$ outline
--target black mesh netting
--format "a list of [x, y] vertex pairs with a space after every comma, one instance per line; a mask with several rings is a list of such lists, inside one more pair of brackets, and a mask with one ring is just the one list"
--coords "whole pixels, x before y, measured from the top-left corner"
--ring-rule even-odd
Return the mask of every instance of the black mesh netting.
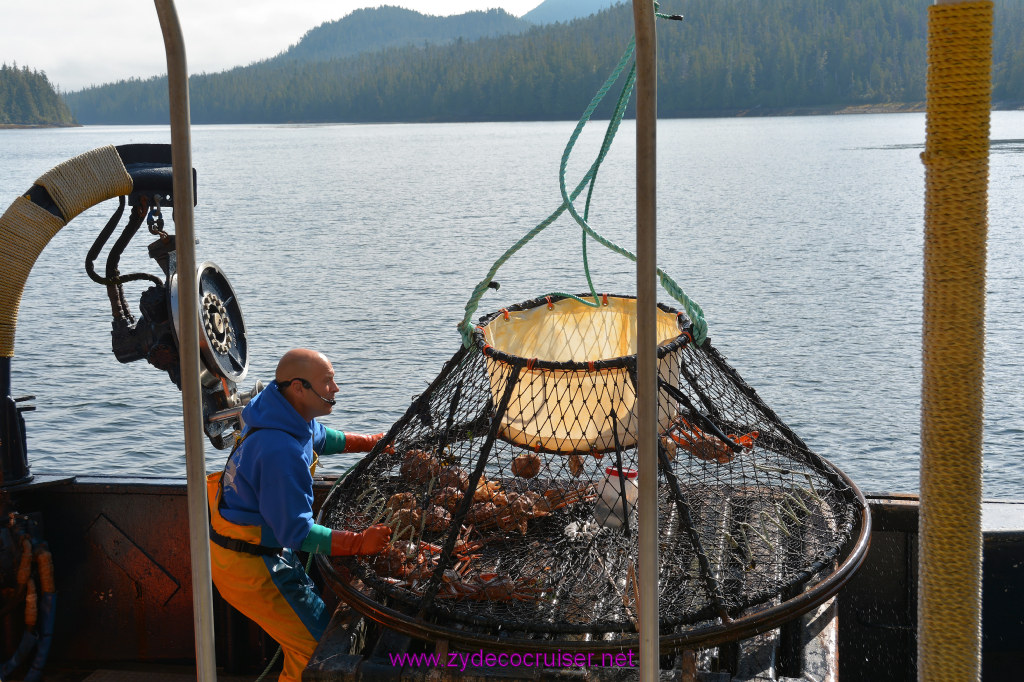
[[[473, 348], [460, 350], [381, 442], [326, 498], [320, 522], [337, 529], [361, 530], [378, 521], [394, 528], [391, 547], [376, 557], [337, 558], [324, 565], [362, 600], [422, 622], [438, 622], [467, 631], [514, 633], [525, 639], [582, 635], [608, 641], [637, 630], [637, 515], [632, 503], [637, 465], [635, 399], [635, 300], [614, 296], [594, 308], [570, 298], [554, 297], [524, 303], [481, 319]], [[662, 632], [679, 632], [723, 622], [778, 604], [780, 595], [798, 593], [813, 576], [830, 571], [860, 526], [864, 505], [859, 492], [839, 470], [810, 451], [708, 343], [692, 344], [687, 317], [659, 305], [659, 607]]]

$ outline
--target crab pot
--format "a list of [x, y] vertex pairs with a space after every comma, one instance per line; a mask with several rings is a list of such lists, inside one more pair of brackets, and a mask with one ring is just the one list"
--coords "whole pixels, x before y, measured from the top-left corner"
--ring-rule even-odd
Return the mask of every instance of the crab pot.
[[[634, 358], [636, 353], [636, 299], [604, 296], [599, 306], [588, 305], [570, 297], [553, 302], [545, 299], [492, 314], [478, 327], [477, 344], [485, 355], [492, 399], [498, 403], [516, 363], [527, 362], [519, 372], [513, 396], [514, 409], [504, 411], [498, 434], [499, 438], [526, 449], [562, 454], [607, 452], [636, 446], [637, 423]], [[656, 317], [659, 346], [659, 378], [678, 388], [679, 355], [667, 352], [669, 343], [686, 341], [676, 313], [660, 308]], [[668, 394], [662, 391], [659, 403], [659, 428], [665, 431], [676, 414], [676, 407]]]
[[[373, 557], [316, 557], [328, 584], [359, 612], [392, 630], [423, 640], [443, 640], [459, 646], [528, 651], [619, 651], [638, 647], [638, 516], [622, 483], [637, 469], [635, 302], [632, 298], [607, 296], [595, 307], [555, 295], [519, 304], [481, 318], [471, 347], [461, 347], [381, 441], [327, 496], [318, 519], [328, 527], [359, 531], [377, 522], [392, 525], [392, 544]], [[663, 651], [714, 645], [775, 626], [831, 598], [863, 559], [869, 523], [863, 496], [841, 471], [809, 450], [707, 342], [693, 344], [689, 319], [669, 307], [659, 306], [658, 460], [659, 616]]]

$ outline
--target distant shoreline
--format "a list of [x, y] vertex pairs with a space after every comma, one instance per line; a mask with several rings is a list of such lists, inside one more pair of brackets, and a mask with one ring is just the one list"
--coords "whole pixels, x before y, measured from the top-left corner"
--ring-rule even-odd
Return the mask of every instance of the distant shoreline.
[[916, 103], [893, 103], [831, 106], [779, 108], [768, 110], [763, 113], [758, 109], [748, 110], [733, 115], [740, 117], [751, 116], [798, 116], [831, 115], [873, 114], [886, 113], [920, 113], [926, 111], [926, 102]]
[[59, 128], [82, 127], [84, 126], [81, 124], [14, 124], [0, 123], [0, 129], [26, 129], [49, 128]]
[[[672, 118], [716, 118], [806, 116], [905, 113], [924, 113], [928, 110], [925, 102], [914, 102], [912, 103], [886, 103], [851, 105], [838, 105], [795, 107], [782, 107], [766, 108], [760, 107], [741, 109], [690, 111], [681, 116]], [[1024, 102], [995, 102], [990, 111], [1011, 111], [1024, 109]]]
[[[714, 110], [698, 110], [684, 112], [680, 115], [675, 115], [665, 118], [684, 118], [689, 119], [712, 118], [770, 117], [876, 114], [907, 113], [923, 113], [927, 110], [925, 101], [912, 103], [887, 103], [852, 105], [839, 105], [796, 107], [758, 107], [742, 109]], [[83, 127], [83, 124], [0, 124], [0, 129], [27, 129]], [[1024, 110], [1024, 102], [997, 102], [992, 105], [991, 111], [1007, 111]], [[402, 123], [405, 121], [318, 121], [316, 123]], [[303, 121], [262, 122], [266, 125], [303, 123]], [[99, 123], [90, 125], [160, 125], [134, 123], [116, 124]], [[233, 125], [238, 124], [225, 122], [214, 124], [198, 123], [193, 120], [193, 125]], [[432, 123], [461, 122], [464, 121], [428, 121]]]

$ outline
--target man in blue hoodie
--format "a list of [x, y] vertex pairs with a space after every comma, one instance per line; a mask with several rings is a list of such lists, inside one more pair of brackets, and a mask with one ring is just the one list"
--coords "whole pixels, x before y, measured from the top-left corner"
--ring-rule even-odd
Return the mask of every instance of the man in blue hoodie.
[[335, 384], [333, 366], [323, 354], [307, 349], [291, 349], [278, 363], [275, 380], [242, 410], [243, 431], [222, 472], [208, 476], [208, 492], [211, 521], [211, 564], [214, 583], [224, 599], [257, 623], [281, 645], [285, 655], [284, 668], [279, 680], [298, 680], [331, 617], [318, 592], [296, 555], [295, 550], [333, 555], [374, 554], [386, 547], [392, 531], [385, 525], [374, 525], [359, 533], [329, 529], [313, 522], [313, 476], [319, 454], [369, 451], [384, 434], [370, 436], [340, 432], [322, 426], [316, 418], [331, 413], [339, 387]]

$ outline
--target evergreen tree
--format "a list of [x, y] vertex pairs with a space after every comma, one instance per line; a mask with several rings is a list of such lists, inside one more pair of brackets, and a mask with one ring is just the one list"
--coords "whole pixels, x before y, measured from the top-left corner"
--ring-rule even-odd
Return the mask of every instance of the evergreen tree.
[[2, 64], [0, 68], [0, 125], [74, 125], [75, 121], [67, 105], [54, 90], [45, 73], [18, 66]]
[[[276, 59], [191, 79], [192, 119], [194, 123], [563, 120], [576, 118], [622, 53], [632, 33], [632, 11], [626, 3], [585, 18], [482, 39], [383, 48], [349, 56], [318, 60]], [[684, 21], [659, 22], [659, 114], [664, 117], [715, 115], [737, 111], [766, 112], [798, 108], [837, 109], [852, 105], [923, 102], [926, 76], [926, 29], [929, 0], [762, 0], [757, 3], [728, 0], [665, 0], [663, 10], [684, 15]], [[85, 123], [167, 123], [166, 79], [133, 79], [65, 95], [76, 116]], [[1024, 102], [1024, 47], [1017, 38], [1024, 33], [1024, 0], [996, 0], [993, 89], [996, 101]]]

